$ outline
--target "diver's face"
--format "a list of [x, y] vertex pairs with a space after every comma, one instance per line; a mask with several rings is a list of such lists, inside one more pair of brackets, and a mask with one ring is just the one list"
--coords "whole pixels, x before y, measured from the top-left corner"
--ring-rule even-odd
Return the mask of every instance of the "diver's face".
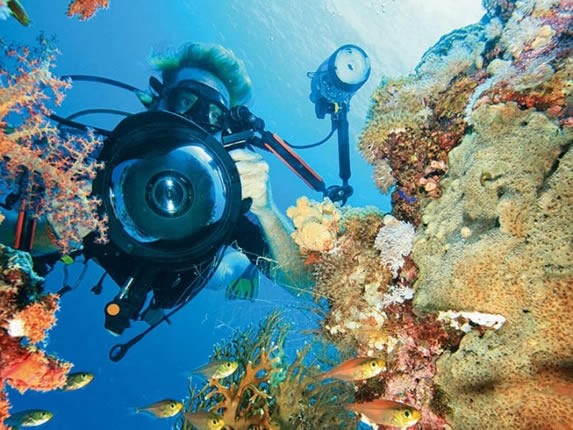
[[171, 111], [182, 115], [189, 111], [195, 104], [198, 100], [199, 97], [193, 92], [185, 88], [181, 88], [173, 93], [171, 102], [169, 107]]
[[186, 117], [213, 133], [221, 130], [223, 126], [224, 115], [226, 108], [221, 102], [217, 92], [200, 84], [194, 83], [194, 85], [176, 86], [170, 89], [167, 98], [167, 110], [171, 111]]

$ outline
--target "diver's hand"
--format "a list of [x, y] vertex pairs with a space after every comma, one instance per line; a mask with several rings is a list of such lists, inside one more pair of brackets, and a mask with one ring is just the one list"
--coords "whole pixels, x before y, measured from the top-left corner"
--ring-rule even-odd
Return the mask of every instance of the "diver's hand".
[[243, 199], [250, 197], [252, 199], [251, 212], [259, 216], [269, 211], [272, 211], [272, 200], [269, 181], [269, 167], [260, 154], [246, 149], [238, 149], [228, 152], [235, 162], [241, 181]]

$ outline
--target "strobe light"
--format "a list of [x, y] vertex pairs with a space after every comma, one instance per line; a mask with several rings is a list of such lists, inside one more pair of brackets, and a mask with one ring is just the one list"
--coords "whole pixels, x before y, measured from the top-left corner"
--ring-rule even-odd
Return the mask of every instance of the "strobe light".
[[363, 85], [368, 80], [371, 69], [369, 58], [365, 51], [356, 45], [348, 44], [340, 47], [326, 60], [320, 65], [316, 72], [308, 74], [311, 79], [311, 89], [310, 100], [315, 104], [317, 117], [323, 118], [326, 113], [332, 113], [337, 105], [348, 104], [351, 98]]

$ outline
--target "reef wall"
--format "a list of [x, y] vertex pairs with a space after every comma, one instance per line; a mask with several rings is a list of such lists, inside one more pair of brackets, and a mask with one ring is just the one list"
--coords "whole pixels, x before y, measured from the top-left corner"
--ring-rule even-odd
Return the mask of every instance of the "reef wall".
[[412, 76], [382, 82], [373, 99], [369, 124], [361, 136], [360, 147], [365, 157], [375, 165], [375, 180], [383, 190], [395, 183], [393, 194], [394, 215], [417, 226], [412, 258], [419, 271], [414, 286], [414, 311], [418, 316], [450, 311], [468, 311], [499, 315], [506, 321], [498, 331], [474, 330], [465, 335], [458, 347], [444, 352], [438, 360], [434, 382], [447, 399], [446, 420], [454, 429], [491, 428], [572, 429], [570, 412], [573, 408], [573, 255], [573, 116], [572, 3], [568, 1], [524, 1], [484, 0], [487, 13], [481, 23], [445, 35], [424, 57]]

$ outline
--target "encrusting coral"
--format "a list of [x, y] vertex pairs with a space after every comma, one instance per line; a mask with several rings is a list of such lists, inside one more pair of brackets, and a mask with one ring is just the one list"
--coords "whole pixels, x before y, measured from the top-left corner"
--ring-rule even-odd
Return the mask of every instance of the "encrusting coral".
[[361, 137], [360, 149], [375, 168], [375, 182], [386, 192], [394, 180], [392, 222], [416, 227], [415, 240], [408, 233], [412, 255], [403, 257], [410, 248], [387, 237], [380, 212], [340, 209], [340, 220], [331, 227], [329, 247], [313, 251], [300, 247], [317, 280], [315, 297], [328, 303], [322, 333], [342, 350], [361, 355], [387, 354], [387, 370], [366, 384], [355, 386], [358, 400], [382, 398], [404, 402], [422, 410], [421, 429], [570, 428], [569, 412], [573, 405], [573, 340], [567, 334], [573, 322], [573, 211], [573, 163], [570, 149], [573, 138], [571, 34], [573, 5], [557, 0], [512, 2], [489, 0], [484, 3], [487, 13], [482, 21], [445, 36], [425, 54], [414, 73], [404, 78], [383, 81], [374, 96], [368, 124]]
[[[384, 81], [375, 96], [368, 127], [362, 135], [360, 146], [366, 158], [373, 163], [388, 162], [397, 181], [393, 215], [418, 226], [411, 262], [420, 271], [414, 285], [414, 311], [417, 316], [458, 315], [455, 326], [475, 327], [453, 349], [446, 348], [436, 364], [434, 395], [430, 405], [455, 429], [492, 428], [563, 429], [571, 427], [569, 411], [573, 408], [573, 340], [568, 334], [573, 323], [573, 157], [571, 153], [573, 134], [572, 88], [573, 72], [571, 36], [573, 6], [571, 2], [555, 0], [510, 2], [499, 0], [484, 1], [487, 13], [480, 23], [447, 35], [427, 52], [413, 75], [393, 81]], [[491, 322], [496, 332], [472, 320], [471, 313]], [[437, 428], [426, 422], [422, 428]]]
[[23, 393], [29, 389], [40, 391], [47, 391], [64, 387], [71, 364], [45, 353], [37, 344], [45, 340], [46, 333], [55, 323], [55, 313], [58, 308], [58, 296], [51, 294], [42, 294], [41, 289], [42, 280], [33, 273], [31, 255], [0, 245], [0, 430], [7, 428], [2, 422], [9, 416], [9, 404], [5, 390], [8, 385]]

